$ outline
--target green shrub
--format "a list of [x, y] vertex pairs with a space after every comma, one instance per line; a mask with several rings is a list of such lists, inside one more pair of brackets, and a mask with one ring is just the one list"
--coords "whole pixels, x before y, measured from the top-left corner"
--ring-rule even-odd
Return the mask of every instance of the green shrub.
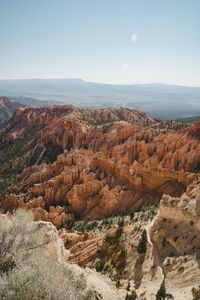
[[122, 248], [121, 251], [121, 257], [127, 257], [127, 249], [126, 248]]
[[104, 265], [99, 261], [97, 263], [96, 261], [95, 268], [97, 272], [101, 272], [103, 269]]
[[130, 215], [131, 219], [135, 218], [134, 217], [134, 212], [135, 211], [131, 210]]
[[165, 282], [165, 278], [162, 282], [160, 287], [158, 291], [157, 292], [156, 296], [156, 300], [162, 300], [166, 298], [166, 293]]
[[165, 278], [164, 278], [158, 291], [157, 292], [156, 296], [156, 300], [173, 299], [175, 298], [170, 294], [166, 293], [165, 280]]
[[131, 294], [128, 294], [127, 292], [125, 299], [126, 300], [133, 300], [137, 299], [137, 294], [135, 290], [132, 290]]
[[124, 219], [123, 217], [119, 217], [118, 220], [118, 226], [120, 227], [124, 227], [125, 224]]
[[162, 247], [165, 247], [167, 242], [166, 237], [164, 235], [162, 242]]
[[[42, 244], [43, 236], [41, 230], [36, 230], [33, 226], [33, 215], [31, 211], [26, 212], [25, 210], [19, 209], [15, 213], [12, 221], [9, 221], [6, 217], [1, 215], [0, 222], [0, 271], [6, 273], [13, 269], [15, 265], [16, 266], [22, 263], [27, 254], [27, 251], [31, 248], [35, 249], [38, 247], [39, 249]], [[31, 259], [32, 252], [30, 252], [29, 255]]]
[[34, 260], [34, 266], [28, 265], [24, 265], [20, 268], [16, 269], [8, 275], [0, 278], [0, 298], [8, 300], [20, 300], [24, 299], [33, 300], [40, 300], [42, 299], [49, 300], [53, 299], [60, 300], [66, 299], [71, 300], [77, 299], [78, 300], [87, 300], [91, 299], [92, 291], [86, 289], [86, 283], [85, 279], [83, 275], [76, 276], [67, 265], [59, 264], [56, 261], [46, 257], [42, 257], [44, 259]]
[[109, 243], [111, 239], [111, 235], [107, 233], [105, 237], [105, 239], [106, 243]]
[[147, 233], [145, 229], [144, 229], [140, 240], [137, 247], [137, 252], [141, 254], [144, 253], [142, 254], [146, 253], [147, 247]]
[[85, 278], [82, 272], [78, 274], [73, 271], [73, 266], [65, 263], [59, 263], [54, 259], [47, 256], [45, 237], [45, 233], [43, 229], [38, 226], [33, 221], [33, 215], [31, 211], [17, 210], [11, 221], [6, 216], [0, 215], [0, 265], [1, 269], [0, 276], [0, 299], [13, 300], [53, 300], [51, 299], [61, 300], [65, 299], [72, 300], [85, 300], [94, 299], [94, 290], [87, 288]]
[[118, 278], [116, 281], [116, 286], [118, 289], [121, 285], [120, 280]]
[[200, 300], [200, 287], [198, 288], [193, 287], [192, 290], [192, 298], [193, 296], [192, 300]]
[[0, 274], [5, 273], [7, 273], [8, 274], [16, 265], [14, 261], [12, 256], [6, 255], [7, 256], [2, 256], [0, 259]]
[[174, 241], [175, 243], [178, 239], [178, 236], [174, 237]]
[[184, 272], [185, 269], [184, 266], [180, 266], [178, 269], [178, 272]]

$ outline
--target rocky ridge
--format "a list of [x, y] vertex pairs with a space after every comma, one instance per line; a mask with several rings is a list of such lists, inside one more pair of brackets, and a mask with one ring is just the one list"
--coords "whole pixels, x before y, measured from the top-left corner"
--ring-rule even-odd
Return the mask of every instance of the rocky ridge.
[[11, 118], [13, 113], [15, 110], [20, 108], [24, 106], [23, 105], [6, 97], [0, 97], [0, 121], [5, 120]]

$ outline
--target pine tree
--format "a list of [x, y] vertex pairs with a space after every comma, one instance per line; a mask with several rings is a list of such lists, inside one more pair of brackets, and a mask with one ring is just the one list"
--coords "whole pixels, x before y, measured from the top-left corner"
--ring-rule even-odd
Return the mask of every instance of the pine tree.
[[147, 233], [145, 229], [144, 228], [142, 235], [142, 236], [138, 244], [137, 248], [137, 252], [141, 254], [144, 253], [146, 253], [147, 247]]
[[157, 292], [156, 296], [156, 300], [164, 300], [166, 297], [166, 291], [165, 284], [165, 280], [164, 278], [159, 289]]

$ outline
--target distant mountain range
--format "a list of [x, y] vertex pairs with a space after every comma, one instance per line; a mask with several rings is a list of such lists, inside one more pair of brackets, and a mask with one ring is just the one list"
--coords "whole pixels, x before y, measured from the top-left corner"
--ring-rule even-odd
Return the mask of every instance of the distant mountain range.
[[200, 115], [198, 116], [185, 118], [181, 118], [176, 120], [176, 121], [180, 121], [186, 123], [190, 123], [195, 124], [198, 119], [200, 119]]
[[60, 101], [56, 101], [40, 100], [30, 97], [18, 96], [12, 96], [11, 99], [24, 105], [25, 106], [33, 105], [37, 106], [52, 105], [56, 104], [56, 105], [60, 104], [64, 104], [64, 103]]
[[149, 84], [119, 85], [106, 84], [87, 82], [81, 79], [29, 79], [25, 80], [0, 80], [0, 95], [9, 97], [25, 105], [39, 105], [50, 104], [72, 104], [82, 108], [118, 107], [126, 107], [145, 111], [151, 116], [166, 119], [188, 118], [195, 116], [200, 115], [200, 87], [189, 87], [163, 84], [159, 83]]

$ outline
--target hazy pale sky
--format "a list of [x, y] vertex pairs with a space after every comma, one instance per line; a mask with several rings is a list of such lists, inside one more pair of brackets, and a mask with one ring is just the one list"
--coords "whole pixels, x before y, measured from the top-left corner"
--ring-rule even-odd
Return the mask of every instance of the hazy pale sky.
[[89, 81], [112, 83], [141, 83], [160, 82], [176, 84], [200, 86], [200, 0], [0, 0], [0, 79], [21, 78], [80, 78]]

